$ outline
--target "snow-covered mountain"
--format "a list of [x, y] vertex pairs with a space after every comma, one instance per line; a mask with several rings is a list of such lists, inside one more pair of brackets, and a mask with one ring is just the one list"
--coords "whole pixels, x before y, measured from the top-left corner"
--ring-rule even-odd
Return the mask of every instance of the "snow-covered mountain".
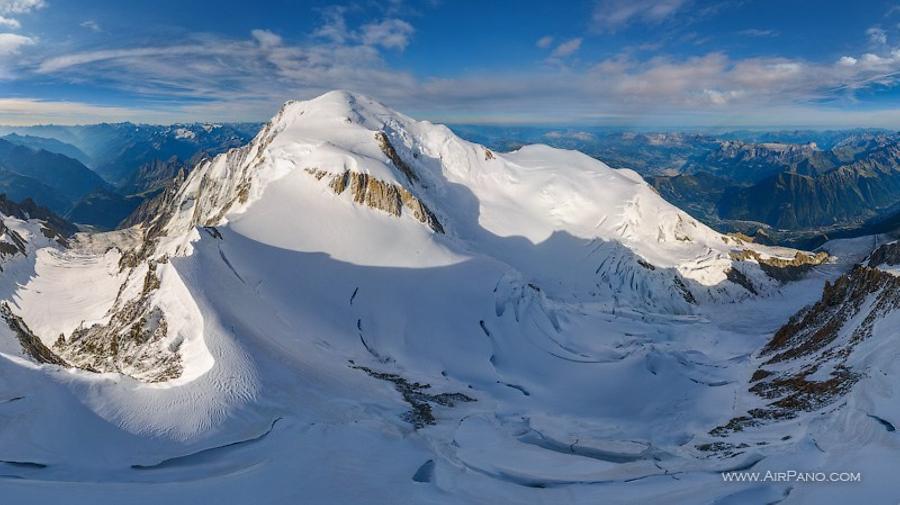
[[[249, 146], [200, 165], [177, 198], [178, 213], [167, 226], [167, 236], [179, 236], [195, 225], [216, 226], [228, 212], [241, 214], [257, 205], [275, 213], [291, 204], [261, 197], [271, 186], [293, 184], [299, 187], [277, 193], [332, 216], [325, 220], [308, 209], [289, 224], [290, 230], [272, 230], [273, 223], [261, 223], [256, 232], [296, 237], [266, 237], [266, 241], [287, 242], [306, 251], [326, 252], [338, 259], [379, 266], [393, 266], [399, 261], [413, 267], [458, 260], [460, 255], [486, 255], [507, 264], [560, 297], [582, 299], [607, 298], [651, 305], [666, 310], [690, 311], [686, 302], [736, 300], [753, 291], [769, 291], [776, 283], [757, 266], [771, 259], [793, 261], [795, 252], [755, 246], [715, 232], [662, 200], [631, 170], [614, 170], [580, 153], [535, 145], [502, 155], [461, 140], [445, 127], [409, 119], [367, 98], [343, 92], [333, 92], [308, 102], [289, 102]], [[397, 255], [397, 246], [360, 248], [367, 238], [356, 233], [335, 236], [333, 226], [356, 226], [361, 209], [365, 227], [371, 229], [371, 241], [387, 235], [415, 237], [424, 244], [412, 254]], [[736, 269], [753, 287], [729, 282], [728, 273]], [[367, 207], [402, 219], [380, 219], [365, 211]], [[800, 255], [797, 262], [822, 262]], [[372, 227], [376, 224], [392, 228], [388, 233]]]
[[[615, 170], [583, 154], [536, 145], [501, 154], [459, 139], [446, 127], [415, 121], [358, 94], [333, 91], [311, 101], [289, 102], [250, 144], [203, 162], [147, 208], [145, 222], [123, 231], [80, 236], [67, 247], [49, 246], [22, 254], [32, 269], [24, 279], [0, 278], [10, 308], [0, 369], [0, 438], [0, 468], [18, 480], [0, 483], [6, 496], [48, 500], [62, 493], [76, 501], [97, 498], [134, 503], [192, 502], [213, 497], [237, 503], [402, 503], [657, 502], [710, 503], [726, 499], [770, 501], [800, 494], [760, 483], [722, 484], [718, 471], [786, 462], [784, 454], [803, 456], [812, 445], [798, 426], [791, 437], [743, 447], [722, 429], [760, 398], [747, 387], [762, 358], [758, 353], [793, 313], [816, 299], [826, 280], [835, 278], [864, 246], [852, 242], [832, 256], [761, 246], [715, 232], [666, 202], [630, 170]], [[12, 344], [38, 340], [46, 353]]]

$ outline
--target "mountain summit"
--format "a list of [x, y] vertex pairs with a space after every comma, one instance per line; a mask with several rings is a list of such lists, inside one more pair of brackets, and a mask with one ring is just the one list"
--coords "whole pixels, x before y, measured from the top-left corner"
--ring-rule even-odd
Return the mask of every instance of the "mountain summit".
[[[369, 265], [415, 267], [451, 263], [473, 255], [492, 257], [520, 272], [526, 281], [544, 285], [557, 296], [585, 299], [614, 299], [615, 303], [648, 304], [656, 310], [686, 312], [698, 301], [729, 301], [772, 290], [778, 283], [760, 269], [760, 264], [783, 265], [818, 261], [792, 251], [755, 246], [715, 232], [661, 199], [634, 171], [613, 169], [580, 153], [535, 144], [504, 155], [462, 140], [445, 127], [417, 121], [393, 111], [365, 96], [336, 90], [309, 101], [287, 103], [250, 145], [201, 164], [182, 188], [173, 215], [168, 236], [177, 236], [195, 225], [215, 226], [231, 212], [235, 226], [290, 249], [327, 253], [334, 258]], [[272, 219], [278, 214], [291, 215], [291, 220]], [[335, 235], [335, 228], [349, 232]]]
[[[534, 145], [503, 154], [460, 139], [447, 127], [413, 120], [361, 95], [337, 90], [308, 101], [288, 102], [249, 144], [204, 161], [143, 209], [143, 223], [106, 234], [81, 234], [67, 246], [49, 246], [16, 257], [26, 279], [4, 285], [12, 293], [4, 339], [23, 344], [0, 363], [0, 392], [7, 396], [53, 398], [53, 402], [21, 403], [22, 412], [6, 433], [16, 475], [30, 480], [115, 481], [117, 499], [134, 499], [135, 482], [166, 482], [179, 501], [260, 489], [259, 502], [282, 502], [300, 486], [317, 501], [438, 502], [533, 501], [535, 488], [550, 502], [581, 493], [588, 502], [600, 497], [599, 481], [629, 496], [634, 481], [685, 473], [712, 480], [714, 470], [742, 464], [699, 453], [709, 430], [733, 417], [741, 407], [736, 398], [754, 363], [745, 357], [804, 300], [790, 284], [829, 256], [761, 246], [715, 232], [663, 200], [631, 170], [616, 170], [579, 152]], [[765, 314], [756, 328], [741, 324], [741, 310]], [[651, 502], [678, 482], [666, 477]], [[96, 490], [86, 485], [72, 492], [88, 498]], [[689, 497], [707, 496], [700, 485]]]

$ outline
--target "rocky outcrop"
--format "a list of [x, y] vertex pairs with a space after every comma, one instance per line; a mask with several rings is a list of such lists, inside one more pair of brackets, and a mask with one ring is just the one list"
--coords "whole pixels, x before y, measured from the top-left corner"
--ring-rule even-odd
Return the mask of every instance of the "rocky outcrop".
[[375, 137], [381, 150], [390, 160], [407, 178], [409, 182], [414, 182], [418, 180], [418, 177], [409, 165], [406, 164], [398, 154], [385, 133], [380, 131], [375, 133]]
[[122, 285], [110, 311], [106, 315], [108, 322], [77, 328], [67, 339], [62, 334], [52, 348], [75, 366], [106, 372], [118, 372], [144, 382], [161, 382], [180, 377], [184, 369], [180, 351], [181, 339], [168, 340], [168, 324], [164, 310], [155, 304], [153, 294], [159, 287], [158, 264], [167, 262], [170, 254], [180, 255], [183, 250], [176, 245], [170, 250], [160, 251], [160, 243], [165, 237], [182, 236], [193, 229], [214, 226], [235, 206], [248, 201], [253, 177], [266, 158], [266, 150], [276, 133], [274, 120], [263, 128], [252, 143], [200, 162], [189, 175], [182, 169], [171, 184], [155, 198], [142, 205], [122, 224], [136, 226], [136, 239], [123, 248], [119, 263], [120, 272], [127, 272], [126, 280]]
[[154, 197], [143, 202], [124, 220], [119, 224], [119, 228], [127, 228], [138, 225], [150, 225], [160, 217], [160, 213], [167, 207], [170, 206], [179, 188], [186, 178], [187, 174], [186, 170], [181, 170], [168, 182], [163, 190]]
[[868, 265], [872, 267], [882, 266], [880, 265], [894, 266], [900, 264], [900, 241], [896, 242], [893, 242], [879, 246], [875, 251], [873, 251], [868, 260]]
[[729, 253], [733, 261], [746, 261], [751, 260], [757, 262], [762, 270], [771, 278], [784, 282], [795, 281], [800, 279], [813, 267], [826, 263], [831, 258], [826, 252], [808, 253], [796, 250], [794, 257], [789, 259], [770, 256], [764, 256], [752, 249], [742, 249]]
[[27, 251], [26, 242], [24, 238], [19, 235], [16, 231], [11, 229], [4, 223], [0, 219], [0, 256], [12, 256], [17, 254], [26, 255]]
[[444, 233], [444, 229], [435, 215], [423, 202], [402, 186], [386, 182], [366, 174], [346, 170], [338, 175], [319, 169], [306, 169], [307, 173], [319, 180], [327, 177], [327, 184], [336, 194], [340, 194], [349, 189], [354, 202], [389, 213], [394, 216], [398, 217], [408, 212], [417, 220], [423, 223], [437, 233]]
[[431, 388], [431, 384], [424, 384], [416, 382], [410, 382], [401, 376], [391, 373], [379, 372], [365, 366], [357, 365], [351, 360], [350, 367], [364, 372], [374, 378], [393, 383], [395, 388], [402, 396], [404, 400], [410, 405], [411, 409], [403, 416], [404, 420], [413, 425], [416, 430], [421, 429], [427, 426], [437, 424], [433, 413], [432, 404], [447, 407], [453, 407], [460, 403], [477, 401], [473, 398], [461, 393], [447, 393], [433, 394], [425, 391]]
[[161, 285], [156, 272], [157, 265], [151, 261], [143, 280], [142, 289], [138, 297], [127, 301], [117, 300], [111, 311], [109, 322], [76, 329], [68, 339], [61, 335], [52, 347], [54, 351], [75, 366], [100, 372], [118, 372], [145, 382], [161, 382], [179, 377], [184, 370], [178, 346], [164, 346], [163, 342], [167, 335], [168, 326], [163, 311], [151, 303], [151, 294]]
[[752, 294], [757, 295], [758, 291], [749, 278], [742, 272], [732, 267], [726, 271], [726, 278], [730, 281], [743, 287]]
[[19, 341], [24, 353], [39, 363], [59, 365], [60, 366], [68, 366], [65, 360], [44, 345], [40, 339], [35, 335], [21, 318], [13, 313], [5, 301], [0, 304], [0, 315], [12, 331]]
[[848, 361], [858, 344], [872, 337], [875, 323], [889, 313], [900, 309], [900, 277], [874, 268], [858, 265], [850, 272], [825, 286], [820, 301], [797, 314], [775, 334], [761, 351], [760, 357], [763, 361], [751, 378], [749, 391], [765, 401], [765, 406], [747, 411], [747, 415], [734, 418], [730, 422], [711, 431], [712, 435], [721, 436], [769, 421], [796, 417], [799, 413], [818, 410], [832, 404], [849, 392], [861, 376], [861, 372], [853, 370]]
[[[25, 221], [38, 220], [39, 224], [38, 230], [46, 238], [54, 241], [59, 245], [64, 247], [68, 246], [68, 237], [76, 231], [74, 226], [54, 214], [45, 208], [37, 206], [32, 200], [27, 199], [20, 203], [16, 203], [9, 200], [4, 195], [0, 194], [0, 259], [19, 255], [24, 256], [28, 254], [28, 241], [19, 233], [7, 225], [4, 219], [8, 218]], [[0, 271], [4, 270], [0, 266]]]
[[877, 269], [858, 265], [833, 283], [826, 283], [821, 300], [810, 308], [795, 316], [777, 332], [763, 350], [761, 354], [774, 356], [768, 362], [773, 363], [805, 356], [821, 349], [838, 337], [839, 330], [859, 313], [869, 296], [875, 296], [864, 322], [854, 329], [850, 343], [854, 344], [870, 336], [874, 320], [900, 307], [900, 278]]
[[31, 198], [27, 198], [17, 203], [10, 200], [4, 195], [0, 194], [0, 213], [7, 216], [25, 220], [36, 219], [42, 221], [45, 230], [44, 235], [57, 241], [62, 245], [66, 245], [66, 239], [70, 237], [78, 231], [77, 227], [51, 211], [47, 208], [36, 204]]

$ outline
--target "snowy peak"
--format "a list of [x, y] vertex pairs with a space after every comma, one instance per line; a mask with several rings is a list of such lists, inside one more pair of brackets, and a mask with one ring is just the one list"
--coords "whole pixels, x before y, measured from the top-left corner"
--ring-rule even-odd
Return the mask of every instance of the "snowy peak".
[[[340, 126], [350, 124], [371, 130], [380, 130], [390, 121], [401, 117], [402, 115], [366, 96], [342, 90], [336, 90], [324, 94], [316, 98], [305, 101], [289, 101], [285, 103], [281, 110], [272, 121], [274, 128], [278, 130], [289, 127], [299, 121], [309, 126], [320, 128], [329, 124]], [[412, 121], [404, 116], [406, 120]]]
[[[291, 249], [323, 253], [357, 264], [421, 267], [452, 263], [476, 256], [490, 257], [519, 272], [525, 281], [544, 285], [551, 297], [606, 300], [664, 311], [689, 312], [695, 303], [729, 301], [778, 289], [781, 279], [771, 273], [786, 265], [803, 269], [825, 259], [798, 255], [797, 251], [762, 247], [717, 233], [665, 201], [632, 170], [616, 170], [582, 153], [535, 144], [510, 153], [497, 153], [461, 139], [444, 126], [414, 120], [362, 95], [338, 90], [311, 100], [288, 102], [249, 145], [206, 161], [194, 170], [171, 201], [146, 243], [163, 244], [156, 256], [189, 253], [193, 227], [233, 223], [257, 239]], [[353, 232], [336, 235], [338, 228]], [[385, 236], [404, 239], [386, 241]]]

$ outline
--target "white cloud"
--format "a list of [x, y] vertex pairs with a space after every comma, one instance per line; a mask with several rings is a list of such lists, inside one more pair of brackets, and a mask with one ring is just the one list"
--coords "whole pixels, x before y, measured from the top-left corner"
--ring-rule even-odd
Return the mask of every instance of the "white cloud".
[[[60, 82], [97, 82], [151, 104], [166, 103], [165, 109], [142, 112], [132, 109], [113, 111], [133, 120], [266, 120], [285, 99], [305, 99], [337, 87], [369, 94], [412, 115], [443, 121], [517, 121], [618, 122], [709, 121], [713, 118], [725, 118], [737, 125], [745, 118], [782, 117], [785, 111], [809, 111], [818, 103], [851, 100], [855, 91], [876, 84], [893, 84], [900, 72], [900, 51], [885, 47], [871, 48], [869, 53], [847, 55], [827, 63], [778, 57], [733, 58], [718, 51], [688, 58], [623, 50], [619, 55], [588, 63], [583, 56], [569, 65], [541, 65], [516, 72], [504, 71], [475, 72], [461, 77], [439, 79], [413, 75], [390, 66], [383, 57], [384, 50], [406, 48], [414, 27], [386, 20], [361, 26], [349, 26], [341, 10], [328, 10], [322, 28], [303, 42], [285, 40], [269, 30], [257, 29], [241, 39], [198, 34], [172, 41], [171, 45], [117, 48], [60, 54], [37, 63], [33, 71]], [[582, 39], [552, 40], [545, 45], [551, 60], [560, 61], [579, 52]], [[7, 55], [32, 42], [7, 38]], [[113, 114], [105, 108], [92, 114]]]
[[20, 23], [18, 20], [0, 15], [0, 26], [4, 26], [13, 29], [17, 29], [21, 27]]
[[0, 57], [17, 54], [23, 46], [31, 45], [35, 42], [33, 38], [11, 33], [0, 33]]
[[333, 6], [323, 10], [323, 16], [325, 21], [313, 34], [314, 36], [326, 39], [338, 44], [343, 44], [351, 35], [345, 19], [346, 7], [338, 6]]
[[87, 20], [79, 24], [80, 26], [89, 30], [96, 32], [102, 31], [100, 25], [96, 21], [92, 20]]
[[144, 110], [121, 107], [100, 106], [78, 102], [64, 101], [49, 101], [31, 98], [0, 98], [0, 123], [7, 125], [53, 124], [78, 124], [102, 122], [119, 122], [141, 117], [149, 121], [156, 119], [166, 122], [170, 122], [168, 114]]
[[340, 45], [349, 44], [361, 44], [369, 46], [403, 50], [408, 45], [409, 41], [415, 30], [411, 24], [403, 20], [395, 18], [388, 18], [378, 22], [367, 23], [355, 31], [348, 26], [345, 16], [348, 11], [348, 7], [338, 6], [333, 6], [322, 10], [324, 23], [313, 32], [314, 36]]
[[268, 30], [260, 29], [255, 29], [250, 33], [262, 47], [269, 48], [281, 45], [283, 41], [280, 36]]
[[[201, 101], [206, 108], [196, 107], [192, 110], [206, 118], [217, 114], [230, 116], [222, 119], [264, 119], [274, 104], [288, 99], [306, 97], [336, 88], [365, 91], [375, 89], [387, 90], [387, 94], [407, 94], [414, 86], [414, 80], [406, 74], [387, 68], [378, 49], [361, 41], [347, 44], [323, 43], [289, 44], [268, 30], [254, 30], [247, 39], [238, 40], [199, 35], [164, 46], [117, 48], [61, 54], [41, 61], [33, 70], [37, 73], [47, 75], [62, 82], [82, 82], [99, 80], [121, 91], [153, 99], [164, 98], [171, 102], [181, 99], [193, 102]], [[379, 38], [376, 43], [381, 47], [394, 47], [400, 42]]]
[[18, 59], [18, 55], [23, 47], [31, 45], [37, 41], [33, 38], [13, 33], [0, 33], [0, 80], [4, 80], [13, 78], [14, 74], [11, 69], [16, 65]]
[[594, 29], [601, 32], [614, 31], [635, 22], [641, 22], [656, 24], [672, 16], [688, 4], [690, 0], [597, 0], [592, 13], [592, 21]]
[[740, 98], [743, 93], [738, 90], [733, 90], [725, 92], [712, 89], [704, 89], [702, 95], [711, 105], [718, 106], [725, 106], [735, 99]]
[[50, 58], [42, 62], [35, 70], [39, 73], [52, 73], [62, 71], [74, 67], [89, 65], [94, 63], [112, 61], [126, 66], [130, 63], [140, 64], [142, 60], [148, 62], [155, 58], [190, 55], [195, 54], [206, 54], [211, 55], [217, 52], [222, 53], [227, 52], [224, 48], [220, 51], [215, 51], [213, 47], [204, 47], [193, 45], [185, 46], [150, 47], [140, 48], [102, 50], [69, 54]]
[[877, 45], [882, 45], [882, 46], [887, 44], [887, 36], [886, 32], [882, 29], [877, 27], [872, 27], [867, 30], [866, 33], [871, 43]]
[[554, 41], [554, 37], [548, 35], [542, 37], [536, 41], [536, 47], [540, 48], [545, 49], [550, 47]]
[[582, 38], [574, 38], [560, 44], [555, 48], [551, 54], [551, 57], [556, 58], [563, 58], [572, 55], [580, 49], [582, 42]]
[[25, 14], [45, 6], [44, 0], [0, 0], [0, 26], [4, 26], [13, 29], [18, 29], [22, 26], [18, 20], [8, 16], [11, 14]]
[[34, 10], [42, 8], [47, 4], [42, 0], [0, 0], [0, 13], [7, 14], [21, 14], [28, 13]]
[[409, 39], [414, 32], [414, 28], [408, 22], [398, 19], [387, 19], [380, 22], [367, 24], [361, 27], [360, 39], [365, 45], [380, 46], [386, 48], [403, 50], [409, 44]]
[[556, 139], [572, 139], [582, 141], [590, 141], [596, 138], [594, 134], [584, 131], [563, 131], [553, 130], [544, 134], [545, 138]]
[[752, 29], [739, 30], [738, 34], [745, 36], [762, 38], [769, 37], [774, 37], [780, 34], [776, 30], [750, 28]]
[[[165, 98], [167, 103], [191, 103], [169, 110], [181, 120], [220, 120], [265, 119], [286, 99], [311, 97], [331, 89], [342, 88], [367, 93], [405, 111], [440, 120], [482, 119], [523, 120], [595, 121], [601, 118], [651, 117], [772, 112], [839, 97], [874, 83], [891, 82], [900, 67], [900, 51], [844, 57], [829, 64], [782, 58], [755, 58], [733, 59], [720, 52], [686, 58], [658, 56], [642, 60], [629, 52], [597, 62], [587, 68], [550, 66], [518, 73], [481, 73], [457, 78], [425, 79], [388, 67], [375, 47], [363, 42], [336, 44], [331, 42], [296, 45], [287, 43], [271, 32], [257, 29], [245, 40], [209, 38], [186, 40], [172, 46], [111, 49], [61, 55], [43, 61], [36, 70], [60, 80], [85, 81], [101, 79], [120, 90], [152, 99]], [[570, 55], [579, 49], [579, 38], [558, 44], [553, 52], [560, 56]]]

